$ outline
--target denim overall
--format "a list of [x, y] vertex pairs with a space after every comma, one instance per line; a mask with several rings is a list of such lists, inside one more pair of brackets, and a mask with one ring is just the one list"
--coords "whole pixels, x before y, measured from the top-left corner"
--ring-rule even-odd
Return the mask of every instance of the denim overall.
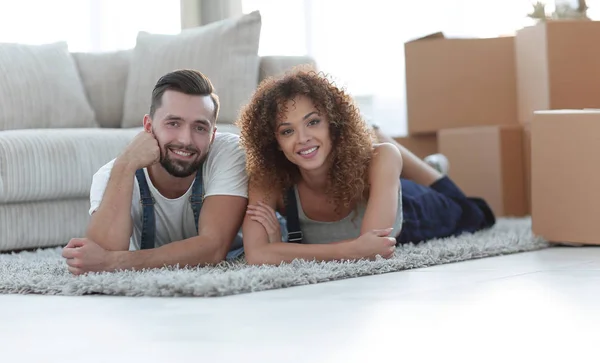
[[[140, 202], [142, 206], [142, 221], [141, 244], [141, 249], [150, 249], [155, 247], [155, 240], [156, 228], [154, 208], [154, 199], [150, 192], [143, 169], [138, 169], [135, 174], [137, 179], [140, 191]], [[192, 193], [189, 198], [194, 217], [194, 221], [198, 232], [198, 220], [204, 197], [203, 191], [202, 168], [197, 171], [192, 187]], [[229, 251], [226, 257], [227, 260], [235, 259], [243, 253], [243, 246], [241, 230], [237, 234]]]

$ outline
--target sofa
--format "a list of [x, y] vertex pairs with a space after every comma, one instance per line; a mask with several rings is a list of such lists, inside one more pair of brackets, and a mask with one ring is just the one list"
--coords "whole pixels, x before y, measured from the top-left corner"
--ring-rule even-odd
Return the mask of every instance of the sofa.
[[301, 64], [316, 65], [309, 57], [279, 56], [258, 56], [261, 21], [260, 13], [254, 12], [192, 29], [186, 29], [176, 35], [164, 35], [139, 32], [134, 49], [92, 53], [70, 52], [65, 42], [40, 45], [0, 44], [0, 184], [0, 252], [66, 245], [70, 238], [84, 235], [89, 219], [89, 191], [93, 174], [103, 165], [117, 156], [141, 129], [143, 116], [148, 112], [152, 87], [161, 75], [175, 69], [192, 68], [200, 70], [211, 79], [222, 102], [217, 128], [219, 132], [238, 132], [233, 123], [260, 81]]

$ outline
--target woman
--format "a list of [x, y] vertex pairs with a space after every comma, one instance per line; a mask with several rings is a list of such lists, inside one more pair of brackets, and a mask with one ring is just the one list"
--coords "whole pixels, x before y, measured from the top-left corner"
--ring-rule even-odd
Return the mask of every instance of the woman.
[[[496, 219], [487, 204], [482, 199], [466, 197], [450, 179], [389, 138], [383, 143], [373, 144], [374, 133], [361, 117], [351, 98], [322, 75], [311, 71], [296, 70], [279, 79], [267, 79], [260, 84], [251, 101], [244, 109], [237, 123], [241, 130], [241, 142], [247, 153], [247, 168], [249, 175], [249, 205], [243, 225], [244, 247], [247, 261], [251, 264], [278, 264], [299, 258], [319, 261], [384, 257], [391, 258], [398, 243], [417, 242], [477, 231], [494, 225]], [[288, 243], [283, 243], [276, 211], [287, 219]]]

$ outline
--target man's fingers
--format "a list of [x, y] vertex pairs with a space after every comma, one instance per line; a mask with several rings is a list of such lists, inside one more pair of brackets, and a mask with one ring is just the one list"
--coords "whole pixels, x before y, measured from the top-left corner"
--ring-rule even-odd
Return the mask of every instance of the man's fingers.
[[74, 258], [68, 258], [70, 259], [66, 259], [66, 262], [69, 267], [77, 268], [81, 268], [82, 267], [81, 260]]
[[85, 245], [85, 243], [84, 239], [80, 238], [72, 238], [66, 246], [65, 248], [74, 248], [81, 247]]
[[71, 259], [76, 257], [77, 254], [78, 256], [78, 250], [77, 250], [74, 248], [69, 248], [65, 247], [62, 252], [62, 257], [67, 259]]
[[82, 270], [78, 268], [69, 266], [68, 268], [69, 272], [70, 272], [74, 275], [79, 275], [83, 274], [83, 270]]

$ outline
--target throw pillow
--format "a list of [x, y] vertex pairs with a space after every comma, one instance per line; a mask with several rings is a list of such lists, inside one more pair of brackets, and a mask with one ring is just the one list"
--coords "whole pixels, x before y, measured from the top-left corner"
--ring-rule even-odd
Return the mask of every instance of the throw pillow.
[[139, 32], [130, 65], [123, 114], [122, 128], [140, 127], [144, 115], [149, 112], [153, 87], [160, 77], [174, 70], [188, 68], [200, 71], [210, 79], [221, 102], [221, 108], [218, 123], [233, 123], [236, 119], [240, 109], [250, 98], [257, 85], [259, 70], [259, 60], [258, 51], [261, 23], [260, 13], [256, 11], [239, 17], [227, 19], [196, 28], [185, 29], [177, 35], [152, 34], [145, 32]]
[[41, 45], [32, 45], [9, 43], [0, 43], [0, 131], [5, 130], [43, 128], [70, 128], [97, 127], [95, 120], [95, 114], [88, 101], [74, 61], [70, 53], [66, 41]]
[[129, 68], [129, 64], [133, 49], [105, 52], [72, 53], [75, 60], [89, 101], [96, 113], [96, 120], [100, 127], [107, 128], [120, 128], [123, 116], [123, 106]]

